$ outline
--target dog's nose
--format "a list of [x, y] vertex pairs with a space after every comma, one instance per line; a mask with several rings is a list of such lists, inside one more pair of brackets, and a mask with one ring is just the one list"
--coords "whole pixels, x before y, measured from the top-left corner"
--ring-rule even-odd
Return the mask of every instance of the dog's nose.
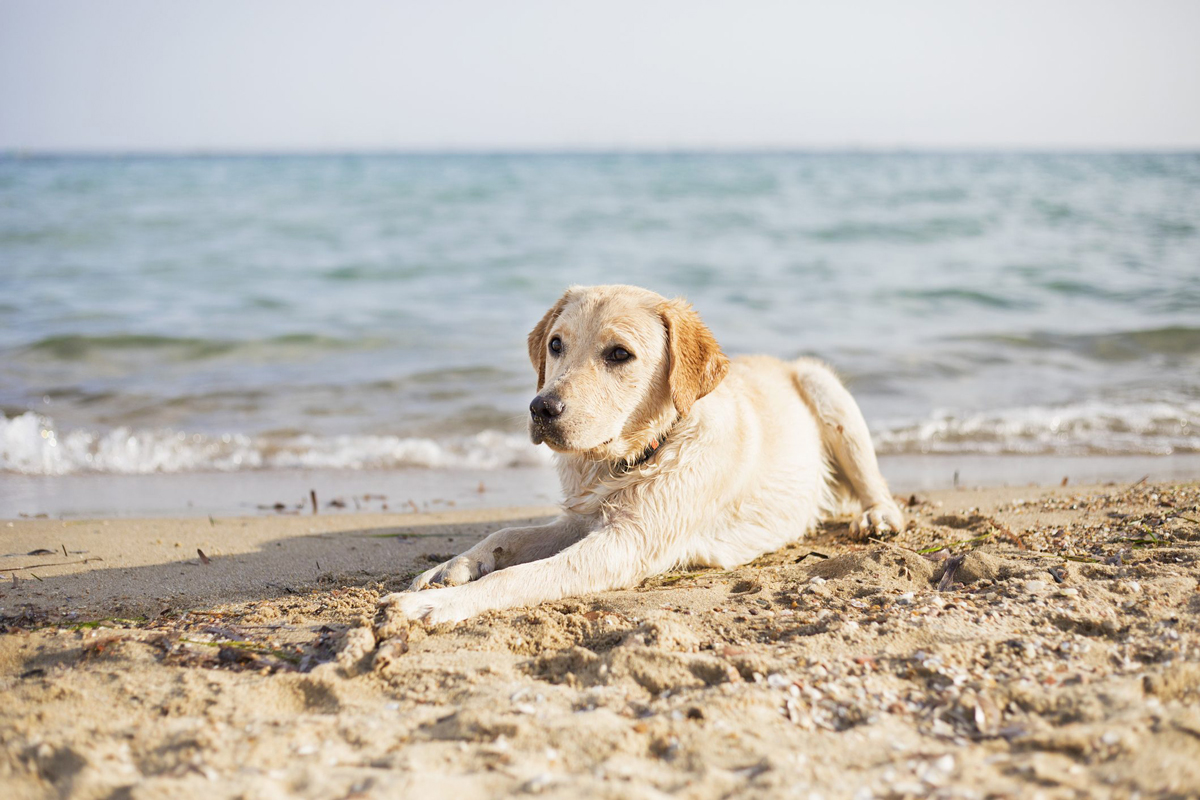
[[538, 419], [551, 420], [561, 415], [566, 405], [559, 399], [552, 397], [544, 397], [540, 395], [534, 398], [530, 405], [530, 411], [533, 418]]

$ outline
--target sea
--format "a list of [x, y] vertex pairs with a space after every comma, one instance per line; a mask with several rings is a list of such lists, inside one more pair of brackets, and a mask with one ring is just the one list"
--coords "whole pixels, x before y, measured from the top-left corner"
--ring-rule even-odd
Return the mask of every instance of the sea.
[[1200, 154], [864, 153], [547, 153], [0, 157], [0, 481], [33, 476], [52, 495], [56, 479], [82, 475], [258, 474], [316, 469], [343, 475], [462, 471], [476, 477], [547, 467], [549, 454], [528, 442], [523, 425], [535, 387], [524, 338], [547, 307], [571, 284], [632, 283], [692, 302], [729, 354], [815, 355], [832, 363], [858, 398], [882, 456], [1165, 457], [1200, 454]]

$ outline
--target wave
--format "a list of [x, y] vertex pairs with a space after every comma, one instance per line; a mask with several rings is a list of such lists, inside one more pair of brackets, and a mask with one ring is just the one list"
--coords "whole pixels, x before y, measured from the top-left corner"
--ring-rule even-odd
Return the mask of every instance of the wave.
[[[550, 464], [548, 450], [533, 446], [524, 435], [488, 430], [477, 434], [439, 439], [385, 435], [319, 436], [295, 432], [256, 435], [238, 434], [211, 435], [163, 429], [60, 430], [49, 417], [27, 412], [12, 418], [0, 418], [0, 470], [41, 476], [91, 472], [125, 474], [306, 468], [343, 469], [411, 468], [492, 470]], [[879, 426], [872, 433], [879, 454], [954, 454], [1088, 455], [1200, 453], [1200, 401], [1117, 403], [1097, 402], [1055, 407], [1025, 407], [977, 412], [939, 411], [922, 420], [899, 420]]]
[[289, 334], [254, 340], [212, 339], [143, 334], [80, 335], [71, 334], [45, 337], [16, 349], [17, 354], [64, 361], [83, 361], [100, 357], [114, 357], [124, 355], [155, 354], [179, 361], [201, 360], [234, 354], [250, 356], [266, 356], [307, 355], [316, 352], [374, 348], [384, 343], [381, 339], [348, 340], [314, 334]]
[[938, 410], [927, 419], [915, 422], [899, 422], [881, 427], [872, 433], [880, 454], [959, 453], [1063, 455], [1097, 455], [1130, 454], [1157, 455], [1200, 452], [1200, 402], [1141, 402], [1118, 404], [1097, 401], [1066, 406], [1044, 406], [1013, 408], [970, 413]]
[[323, 437], [306, 434], [264, 435], [229, 434], [211, 435], [168, 430], [133, 430], [125, 427], [103, 432], [80, 429], [60, 431], [51, 419], [29, 411], [14, 418], [0, 419], [0, 470], [37, 475], [59, 475], [83, 473], [145, 474], [163, 472], [226, 471], [261, 469], [319, 468], [348, 470], [403, 467], [481, 469], [487, 470], [550, 464], [546, 449], [534, 447], [525, 436], [493, 431], [441, 440], [387, 435], [348, 435]]
[[967, 217], [940, 217], [931, 219], [896, 222], [851, 221], [809, 231], [809, 236], [816, 241], [834, 243], [882, 242], [908, 244], [921, 244], [981, 236], [986, 232], [984, 220]]
[[896, 292], [898, 296], [935, 303], [962, 303], [1001, 309], [1009, 309], [1029, 306], [1027, 302], [1006, 298], [994, 293], [978, 290], [959, 288], [941, 288], [937, 289], [903, 289]]
[[1063, 349], [1102, 362], [1126, 362], [1149, 356], [1176, 358], [1200, 354], [1200, 328], [1181, 326], [1170, 326], [1160, 328], [1092, 334], [1070, 334], [1032, 333], [1025, 335], [1000, 335], [965, 337], [972, 340], [994, 343], [1027, 349]]

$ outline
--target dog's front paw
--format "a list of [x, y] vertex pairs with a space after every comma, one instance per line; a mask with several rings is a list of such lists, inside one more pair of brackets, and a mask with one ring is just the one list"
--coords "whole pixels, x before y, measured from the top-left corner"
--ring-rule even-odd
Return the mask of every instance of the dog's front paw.
[[878, 534], [897, 533], [904, 529], [905, 521], [903, 513], [895, 502], [889, 498], [866, 507], [860, 517], [851, 523], [851, 529], [854, 534], [864, 536]]
[[435, 585], [442, 586], [456, 586], [467, 583], [482, 577], [492, 570], [490, 565], [479, 559], [464, 553], [417, 576], [409, 587], [411, 591], [423, 590]]
[[381, 640], [389, 638], [414, 623], [420, 623], [428, 626], [458, 623], [471, 615], [454, 588], [437, 588], [419, 592], [398, 592], [387, 595], [380, 600], [375, 629], [376, 637]]

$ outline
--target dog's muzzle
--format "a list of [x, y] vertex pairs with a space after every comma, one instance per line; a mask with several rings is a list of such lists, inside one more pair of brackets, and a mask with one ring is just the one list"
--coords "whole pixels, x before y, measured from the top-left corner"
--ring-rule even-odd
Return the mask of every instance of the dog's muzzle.
[[529, 405], [531, 421], [530, 430], [531, 438], [534, 444], [539, 444], [545, 441], [556, 442], [560, 439], [556, 424], [565, 409], [565, 405], [558, 397], [537, 395]]

